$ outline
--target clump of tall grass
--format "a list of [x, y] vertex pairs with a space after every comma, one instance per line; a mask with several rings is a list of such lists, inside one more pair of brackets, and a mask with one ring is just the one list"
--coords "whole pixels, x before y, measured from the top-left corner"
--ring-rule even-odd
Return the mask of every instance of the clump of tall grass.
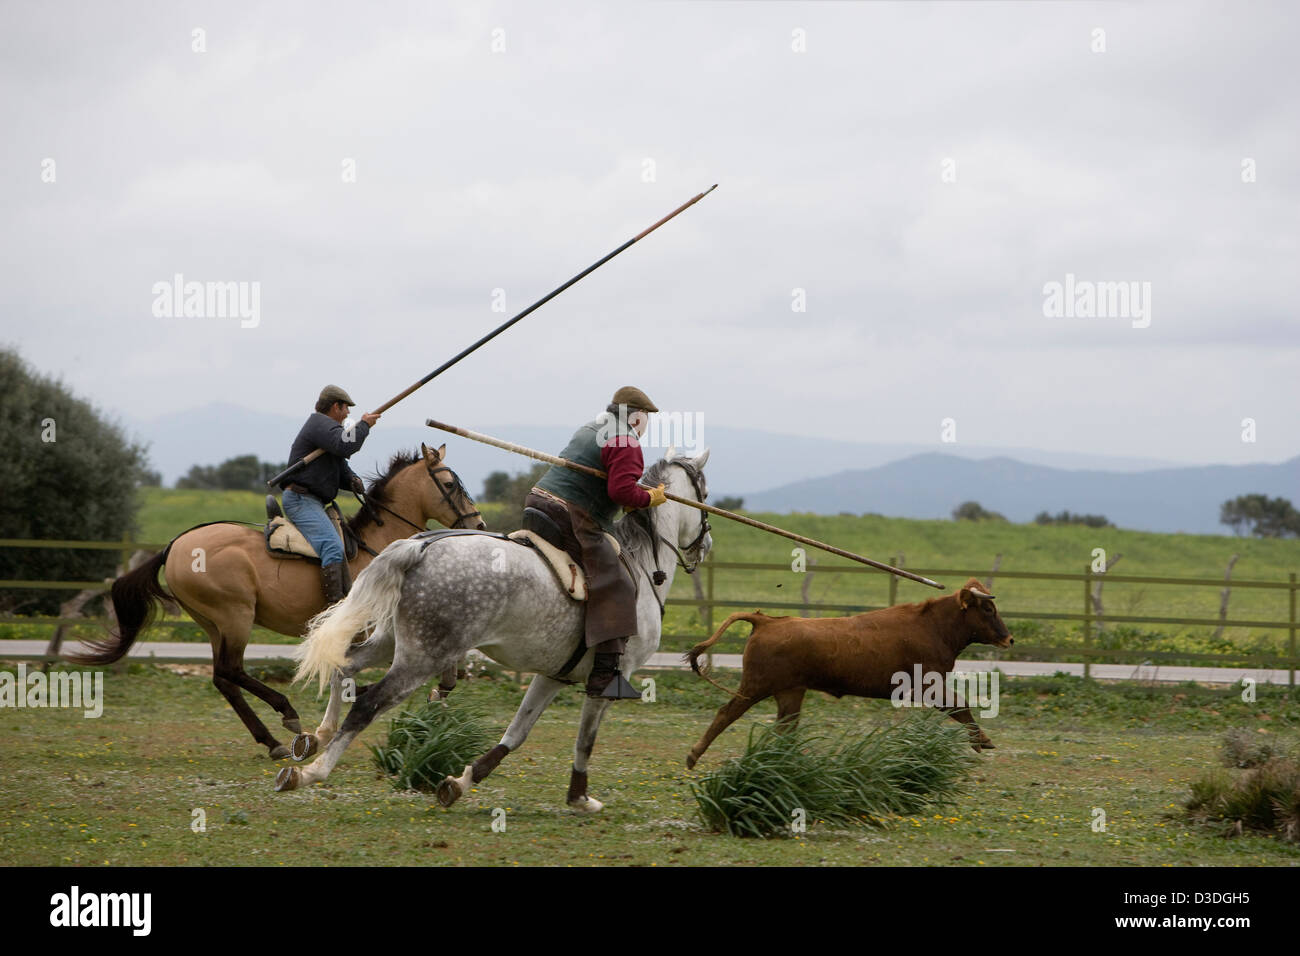
[[738, 836], [768, 837], [791, 832], [794, 823], [864, 826], [883, 825], [891, 816], [912, 814], [953, 803], [962, 792], [974, 759], [965, 728], [946, 721], [942, 714], [917, 712], [861, 736], [845, 734], [837, 738], [810, 734], [781, 724], [751, 729], [745, 753], [690, 784], [701, 819], [710, 829]]
[[405, 709], [392, 720], [386, 740], [381, 746], [369, 746], [375, 763], [386, 774], [393, 777], [393, 786], [400, 790], [413, 789], [431, 793], [448, 774], [459, 775], [464, 767], [489, 749], [495, 739], [483, 714], [433, 701]]
[[1216, 826], [1224, 836], [1238, 835], [1249, 829], [1277, 836], [1288, 842], [1300, 842], [1300, 764], [1288, 757], [1273, 757], [1262, 764], [1235, 775], [1217, 769], [1191, 784], [1191, 796], [1184, 805], [1189, 818], [1194, 822]]
[[1224, 736], [1222, 743], [1222, 759], [1225, 766], [1235, 768], [1251, 768], [1259, 766], [1275, 758], [1287, 755], [1287, 748], [1275, 739], [1246, 728], [1239, 728], [1230, 729]]

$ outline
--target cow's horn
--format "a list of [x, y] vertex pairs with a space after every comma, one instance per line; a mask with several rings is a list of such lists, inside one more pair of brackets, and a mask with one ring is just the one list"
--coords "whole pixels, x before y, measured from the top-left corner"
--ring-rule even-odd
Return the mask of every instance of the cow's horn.
[[994, 599], [993, 595], [976, 588], [969, 588], [970, 592], [976, 596], [983, 598]]

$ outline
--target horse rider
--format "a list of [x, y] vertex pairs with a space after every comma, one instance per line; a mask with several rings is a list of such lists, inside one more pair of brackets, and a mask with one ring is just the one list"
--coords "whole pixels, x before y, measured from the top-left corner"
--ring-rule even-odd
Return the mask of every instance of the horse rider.
[[295, 473], [292, 479], [281, 484], [283, 509], [286, 516], [313, 546], [320, 559], [324, 594], [327, 606], [345, 597], [350, 587], [342, 540], [324, 508], [336, 497], [340, 486], [346, 486], [360, 495], [365, 491], [364, 482], [349, 466], [346, 460], [360, 449], [371, 428], [381, 416], [376, 413], [366, 413], [351, 427], [345, 428], [343, 424], [354, 402], [343, 388], [330, 384], [321, 391], [313, 412], [301, 428], [291, 447], [289, 461], [294, 463], [319, 448], [325, 450], [323, 454]]
[[588, 598], [585, 617], [585, 644], [595, 650], [595, 660], [586, 685], [587, 697], [611, 699], [639, 699], [641, 695], [626, 681], [619, 669], [619, 658], [637, 629], [635, 584], [624, 571], [615, 547], [607, 537], [621, 507], [628, 510], [659, 506], [666, 501], [663, 484], [648, 490], [637, 484], [645, 468], [638, 438], [644, 434], [650, 414], [659, 410], [643, 391], [627, 385], [616, 392], [604, 414], [579, 428], [560, 454], [563, 458], [607, 472], [604, 480], [564, 467], [552, 466], [527, 496], [524, 507], [537, 509], [557, 525], [566, 544], [577, 546], [587, 578]]

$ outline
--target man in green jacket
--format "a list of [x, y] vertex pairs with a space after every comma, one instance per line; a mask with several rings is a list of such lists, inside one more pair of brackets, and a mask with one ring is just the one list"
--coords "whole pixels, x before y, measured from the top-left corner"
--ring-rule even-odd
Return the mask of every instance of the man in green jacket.
[[605, 480], [559, 466], [550, 468], [528, 495], [524, 507], [537, 509], [555, 522], [570, 548], [576, 544], [587, 579], [588, 595], [585, 624], [586, 645], [595, 649], [595, 661], [585, 689], [590, 698], [637, 699], [641, 696], [620, 673], [618, 662], [629, 638], [637, 633], [635, 584], [626, 574], [613, 544], [607, 538], [621, 507], [629, 510], [657, 506], [665, 502], [664, 485], [648, 490], [638, 484], [645, 467], [638, 438], [644, 434], [649, 414], [659, 410], [641, 390], [627, 385], [616, 392], [605, 414], [579, 428], [559, 456], [607, 472]]

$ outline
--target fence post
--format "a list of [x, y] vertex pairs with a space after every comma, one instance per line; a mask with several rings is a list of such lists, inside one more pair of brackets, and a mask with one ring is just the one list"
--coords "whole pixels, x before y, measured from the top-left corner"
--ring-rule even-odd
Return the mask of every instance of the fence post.
[[1089, 679], [1091, 675], [1092, 623], [1092, 569], [1090, 563], [1085, 568], [1083, 583], [1084, 614], [1083, 623], [1084, 653], [1084, 678]]
[[[713, 619], [714, 583], [714, 573], [713, 560], [711, 556], [706, 562], [706, 596], [707, 600], [706, 617], [706, 639], [712, 636], [714, 629]], [[712, 671], [713, 663], [713, 653], [711, 648], [706, 655], [707, 667]]]
[[1289, 619], [1290, 623], [1288, 647], [1288, 654], [1292, 658], [1289, 677], [1289, 687], [1294, 689], [1296, 682], [1296, 671], [1295, 660], [1297, 648], [1297, 576], [1295, 572], [1291, 572], [1289, 576], [1290, 585], [1289, 594]]
[[[889, 596], [888, 600], [891, 607], [896, 604], [898, 583], [898, 576], [890, 573], [889, 578]], [[890, 563], [893, 566], [898, 567], [898, 560], [897, 556], [891, 556]]]

